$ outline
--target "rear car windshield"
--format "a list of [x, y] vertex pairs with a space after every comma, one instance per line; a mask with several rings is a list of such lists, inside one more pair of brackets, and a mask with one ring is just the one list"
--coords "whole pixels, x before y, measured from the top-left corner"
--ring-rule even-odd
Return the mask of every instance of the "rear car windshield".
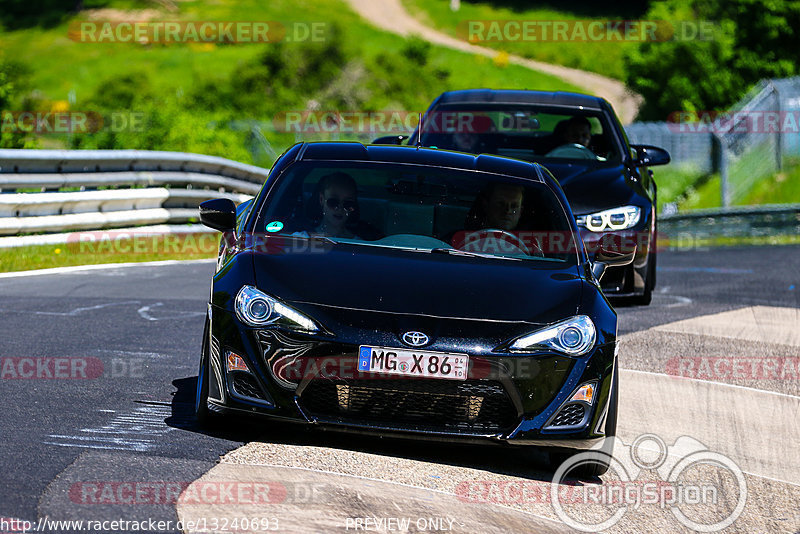
[[489, 153], [531, 161], [562, 160], [566, 159], [599, 162], [617, 162], [621, 159], [619, 149], [605, 116], [600, 112], [542, 107], [531, 105], [494, 104], [471, 103], [455, 105], [442, 105], [426, 115], [422, 130], [421, 145], [470, 153]]
[[258, 235], [310, 238], [324, 237], [336, 242], [462, 254], [466, 257], [503, 258], [570, 263], [577, 262], [576, 239], [564, 208], [555, 194], [542, 182], [480, 172], [414, 165], [401, 165], [388, 163], [320, 162], [311, 161], [293, 164], [272, 187], [261, 208], [254, 229]]

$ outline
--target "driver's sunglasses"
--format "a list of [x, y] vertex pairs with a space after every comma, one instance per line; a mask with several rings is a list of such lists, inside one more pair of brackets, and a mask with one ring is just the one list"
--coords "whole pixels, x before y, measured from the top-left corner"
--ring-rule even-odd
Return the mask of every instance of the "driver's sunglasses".
[[356, 201], [352, 200], [345, 200], [341, 201], [336, 198], [329, 198], [325, 201], [327, 206], [331, 209], [337, 209], [340, 205], [346, 211], [351, 212], [355, 211], [357, 205]]

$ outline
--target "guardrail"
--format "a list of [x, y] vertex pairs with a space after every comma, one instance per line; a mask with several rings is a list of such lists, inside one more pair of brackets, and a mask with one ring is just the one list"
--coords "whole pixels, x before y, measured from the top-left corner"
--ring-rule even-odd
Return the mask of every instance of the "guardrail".
[[[268, 176], [269, 170], [213, 156], [173, 152], [122, 150], [105, 151], [29, 150], [0, 149], [0, 236], [18, 236], [0, 238], [0, 247], [25, 244], [59, 242], [59, 235], [20, 237], [20, 234], [51, 234], [79, 230], [115, 229], [145, 225], [156, 225], [162, 231], [173, 231], [174, 225], [196, 220], [198, 203], [211, 198], [227, 197], [237, 203], [246, 200], [257, 193]], [[196, 225], [195, 230], [204, 231]]]
[[[201, 225], [185, 225], [197, 217], [197, 206], [205, 199], [224, 197], [240, 202], [256, 194], [268, 176], [269, 170], [217, 157], [185, 153], [129, 150], [101, 151], [20, 150], [0, 149], [0, 237], [0, 247], [66, 242], [70, 231], [113, 229], [129, 230], [133, 226], [144, 232], [169, 232], [206, 231]], [[704, 210], [659, 216], [659, 233], [668, 237], [689, 233], [695, 238], [800, 235], [800, 204], [789, 204]]]
[[775, 236], [800, 236], [800, 204], [772, 204], [770, 205], [735, 207], [692, 211], [662, 216], [658, 217], [659, 233], [668, 236], [677, 236], [690, 233], [694, 238], [723, 237], [764, 237]]

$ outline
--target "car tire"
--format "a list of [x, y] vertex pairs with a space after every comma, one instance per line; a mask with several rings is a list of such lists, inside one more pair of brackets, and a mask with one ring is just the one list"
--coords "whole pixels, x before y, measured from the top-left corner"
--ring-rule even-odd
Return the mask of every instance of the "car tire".
[[655, 272], [656, 263], [655, 256], [651, 254], [648, 260], [647, 272], [645, 281], [643, 294], [631, 297], [630, 302], [637, 305], [649, 305], [652, 300], [652, 295], [655, 283]]
[[210, 367], [209, 356], [209, 337], [210, 321], [207, 316], [205, 323], [201, 353], [200, 363], [198, 372], [195, 405], [195, 416], [199, 425], [204, 428], [208, 428], [216, 426], [219, 422], [219, 416], [209, 410], [208, 405]]
[[[612, 438], [616, 435], [618, 407], [618, 372], [615, 364], [612, 380], [612, 385], [605, 425], [605, 431], [606, 437], [600, 449], [594, 451], [601, 453], [598, 458], [585, 462], [565, 473], [565, 477], [574, 477], [583, 479], [596, 478], [606, 473], [609, 469], [613, 452], [614, 442]], [[564, 462], [583, 451], [577, 453], [573, 451], [556, 450], [550, 453], [550, 463], [552, 468], [556, 469]]]

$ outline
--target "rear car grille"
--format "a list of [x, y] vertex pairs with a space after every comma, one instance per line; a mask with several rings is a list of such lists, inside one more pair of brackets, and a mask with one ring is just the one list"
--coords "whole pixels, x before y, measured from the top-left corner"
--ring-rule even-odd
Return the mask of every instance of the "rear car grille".
[[570, 404], [561, 409], [561, 410], [548, 426], [551, 427], [555, 427], [574, 426], [579, 424], [583, 421], [585, 413], [585, 409], [583, 405], [579, 404]]
[[511, 427], [518, 421], [517, 413], [503, 386], [496, 382], [438, 380], [424, 379], [377, 380], [344, 381], [312, 380], [302, 393], [299, 400], [303, 408], [313, 415], [336, 419], [343, 422], [374, 424], [385, 427], [458, 433], [495, 433]]
[[264, 395], [253, 376], [243, 372], [234, 372], [232, 373], [231, 381], [232, 387], [235, 393], [241, 396], [246, 397], [263, 400], [265, 400]]

